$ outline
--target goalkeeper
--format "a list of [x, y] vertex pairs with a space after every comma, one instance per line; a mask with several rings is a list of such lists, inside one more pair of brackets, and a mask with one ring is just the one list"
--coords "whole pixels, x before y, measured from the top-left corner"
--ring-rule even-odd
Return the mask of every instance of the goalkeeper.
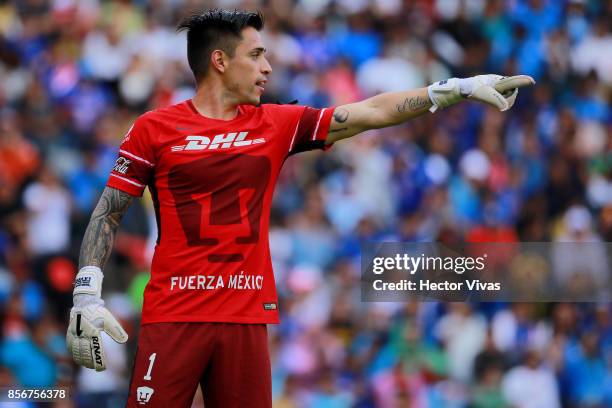
[[266, 50], [259, 33], [263, 26], [262, 15], [241, 11], [210, 10], [186, 18], [178, 28], [187, 31], [188, 61], [196, 80], [196, 94], [192, 99], [142, 115], [134, 124], [120, 145], [119, 156], [86, 230], [81, 248], [80, 267], [73, 293], [74, 301], [66, 338], [68, 349], [76, 363], [101, 372], [107, 364], [100, 332], [105, 330], [115, 342], [127, 342], [127, 333], [105, 307], [101, 296], [104, 266], [110, 254], [116, 230], [132, 199], [141, 195], [146, 186], [151, 190], [157, 215], [159, 235], [151, 268], [151, 279], [146, 288], [138, 343], [127, 407], [189, 407], [199, 384], [202, 388], [206, 407], [271, 407], [271, 377], [266, 325], [278, 323], [278, 306], [268, 242], [268, 221], [276, 177], [288, 156], [309, 150], [330, 148], [333, 143], [371, 129], [396, 125], [421, 115], [437, 111], [466, 100], [485, 103], [503, 112], [513, 107], [519, 88], [535, 83], [529, 76], [481, 75], [469, 78], [453, 78], [419, 89], [380, 94], [359, 102], [321, 109], [302, 106], [260, 104], [260, 98], [272, 69], [265, 56]]

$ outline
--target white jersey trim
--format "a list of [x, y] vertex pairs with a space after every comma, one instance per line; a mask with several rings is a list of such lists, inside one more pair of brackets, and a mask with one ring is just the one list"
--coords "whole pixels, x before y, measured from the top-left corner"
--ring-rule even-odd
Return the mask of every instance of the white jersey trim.
[[145, 185], [141, 184], [124, 177], [119, 176], [115, 174], [111, 173], [110, 176], [115, 177], [121, 180], [136, 186], [144, 189]]
[[298, 128], [300, 123], [298, 119], [298, 123], [296, 125], [290, 145], [289, 149], [289, 153], [292, 150], [294, 143]]
[[316, 126], [313, 133], [312, 140], [313, 141], [317, 140], [316, 139], [317, 132], [324, 112], [326, 108], [323, 108], [320, 113], [317, 122]]
[[147, 160], [140, 157], [122, 149], [121, 150], [120, 148], [119, 153], [127, 156], [143, 163], [151, 167], [153, 167], [156, 165], [155, 164], [148, 161]]

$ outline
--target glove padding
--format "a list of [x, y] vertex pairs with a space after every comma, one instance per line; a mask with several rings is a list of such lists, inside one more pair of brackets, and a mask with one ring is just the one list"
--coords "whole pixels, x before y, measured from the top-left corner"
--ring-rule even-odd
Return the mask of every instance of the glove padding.
[[98, 371], [102, 371], [106, 369], [106, 361], [102, 339], [100, 335], [101, 330], [105, 331], [112, 339], [119, 343], [124, 343], [128, 340], [128, 335], [116, 319], [104, 306], [104, 302], [93, 295], [79, 295], [75, 297], [75, 306], [71, 309], [70, 316], [70, 321], [66, 337], [67, 347], [75, 362], [80, 365]]
[[453, 78], [435, 83], [428, 87], [428, 94], [433, 105], [429, 111], [434, 112], [439, 108], [444, 108], [460, 101], [465, 97], [479, 101], [496, 107], [501, 111], [506, 111], [512, 107], [516, 99], [518, 92], [518, 88], [535, 84], [535, 81], [530, 76], [524, 75], [520, 75], [508, 77], [493, 74], [481, 75], [468, 78]]

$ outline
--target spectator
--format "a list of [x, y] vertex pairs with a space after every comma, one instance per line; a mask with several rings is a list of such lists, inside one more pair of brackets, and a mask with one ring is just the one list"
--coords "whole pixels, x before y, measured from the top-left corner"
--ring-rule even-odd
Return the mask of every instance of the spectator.
[[502, 381], [502, 387], [505, 399], [513, 406], [519, 406], [529, 408], [553, 408], [560, 407], [559, 391], [554, 374], [551, 370], [545, 367], [542, 363], [540, 353], [534, 350], [531, 350], [526, 354], [524, 363], [511, 369], [505, 375]]

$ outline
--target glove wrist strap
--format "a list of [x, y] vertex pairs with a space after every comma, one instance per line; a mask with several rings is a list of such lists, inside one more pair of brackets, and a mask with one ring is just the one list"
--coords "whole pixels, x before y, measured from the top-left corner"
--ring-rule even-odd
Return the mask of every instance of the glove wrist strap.
[[85, 266], [79, 270], [75, 280], [73, 295], [85, 294], [94, 295], [100, 298], [103, 278], [103, 274], [100, 268], [95, 266]]
[[460, 88], [460, 83], [458, 78], [450, 78], [450, 79], [439, 81], [433, 84], [429, 85], [427, 89], [429, 98], [432, 103], [432, 107], [428, 110], [432, 113], [441, 108], [444, 108], [457, 103], [463, 99]]

